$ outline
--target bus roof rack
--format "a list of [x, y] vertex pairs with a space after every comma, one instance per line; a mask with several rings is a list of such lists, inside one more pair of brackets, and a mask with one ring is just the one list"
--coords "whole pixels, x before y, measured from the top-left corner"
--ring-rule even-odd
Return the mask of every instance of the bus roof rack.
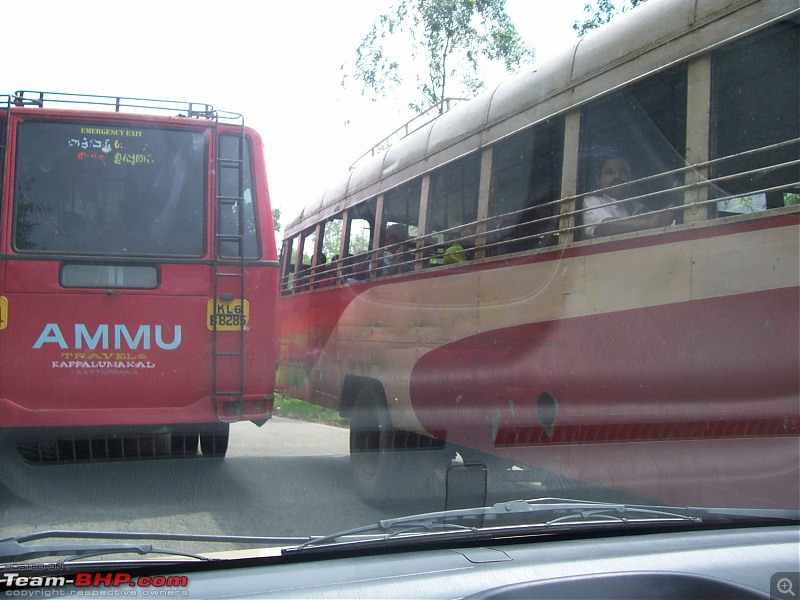
[[112, 108], [116, 112], [120, 112], [124, 109], [135, 109], [143, 111], [167, 112], [177, 112], [179, 116], [191, 118], [203, 118], [212, 120], [220, 117], [213, 106], [206, 103], [149, 99], [118, 96], [111, 96], [25, 90], [19, 90], [14, 93], [11, 101], [14, 106], [23, 107], [35, 107], [44, 108], [46, 102], [50, 103], [67, 104], [88, 107], [101, 107]]
[[348, 167], [352, 171], [360, 161], [369, 156], [373, 157], [389, 148], [394, 142], [404, 138], [436, 119], [443, 114], [449, 111], [455, 105], [463, 101], [468, 101], [469, 98], [448, 97], [414, 115], [411, 119], [378, 142], [373, 147], [362, 154]]

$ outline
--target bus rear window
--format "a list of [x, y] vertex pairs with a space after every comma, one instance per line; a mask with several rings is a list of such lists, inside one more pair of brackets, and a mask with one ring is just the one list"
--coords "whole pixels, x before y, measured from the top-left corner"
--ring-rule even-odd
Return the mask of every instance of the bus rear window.
[[14, 198], [13, 247], [19, 253], [51, 252], [71, 254], [161, 256], [200, 256], [204, 253], [206, 136], [204, 132], [172, 130], [113, 124], [27, 121], [18, 125]]

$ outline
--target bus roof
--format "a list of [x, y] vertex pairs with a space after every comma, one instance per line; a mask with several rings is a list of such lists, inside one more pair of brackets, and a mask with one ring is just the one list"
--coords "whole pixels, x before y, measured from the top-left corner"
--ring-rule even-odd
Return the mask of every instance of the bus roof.
[[[546, 62], [512, 76], [468, 102], [459, 103], [450, 111], [414, 131], [379, 155], [355, 165], [348, 175], [331, 186], [315, 201], [310, 202], [286, 228], [287, 237], [366, 199], [544, 120], [581, 105], [597, 97], [714, 48], [758, 27], [800, 12], [796, 0], [652, 0], [633, 11], [623, 14], [607, 25], [580, 38], [575, 45]], [[720, 20], [729, 14], [733, 18]]]

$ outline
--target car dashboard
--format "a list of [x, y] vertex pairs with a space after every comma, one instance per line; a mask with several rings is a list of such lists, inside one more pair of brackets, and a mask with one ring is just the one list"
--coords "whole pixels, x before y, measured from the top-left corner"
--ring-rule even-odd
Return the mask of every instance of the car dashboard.
[[[171, 574], [186, 576], [188, 585], [180, 589], [129, 590], [61, 588], [66, 596], [97, 592], [213, 599], [232, 598], [503, 598], [726, 599], [789, 599], [799, 592], [800, 558], [800, 529], [794, 526], [770, 526], [626, 535], [617, 534], [557, 540], [538, 538], [448, 548], [350, 555], [339, 552], [333, 557], [293, 556], [275, 563], [275, 558], [225, 561], [170, 569]], [[27, 597], [51, 597], [52, 589], [26, 590]]]

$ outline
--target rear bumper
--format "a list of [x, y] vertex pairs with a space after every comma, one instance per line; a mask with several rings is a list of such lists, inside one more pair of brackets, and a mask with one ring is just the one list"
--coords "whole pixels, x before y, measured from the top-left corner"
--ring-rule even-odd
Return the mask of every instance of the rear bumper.
[[186, 406], [104, 409], [95, 407], [84, 409], [30, 409], [20, 405], [7, 398], [0, 398], [0, 433], [23, 428], [75, 428], [143, 426], [161, 426], [165, 424], [208, 424], [249, 420], [261, 424], [272, 416], [274, 398], [272, 394], [244, 395], [243, 401], [227, 403], [220, 413], [211, 397], [204, 397]]

